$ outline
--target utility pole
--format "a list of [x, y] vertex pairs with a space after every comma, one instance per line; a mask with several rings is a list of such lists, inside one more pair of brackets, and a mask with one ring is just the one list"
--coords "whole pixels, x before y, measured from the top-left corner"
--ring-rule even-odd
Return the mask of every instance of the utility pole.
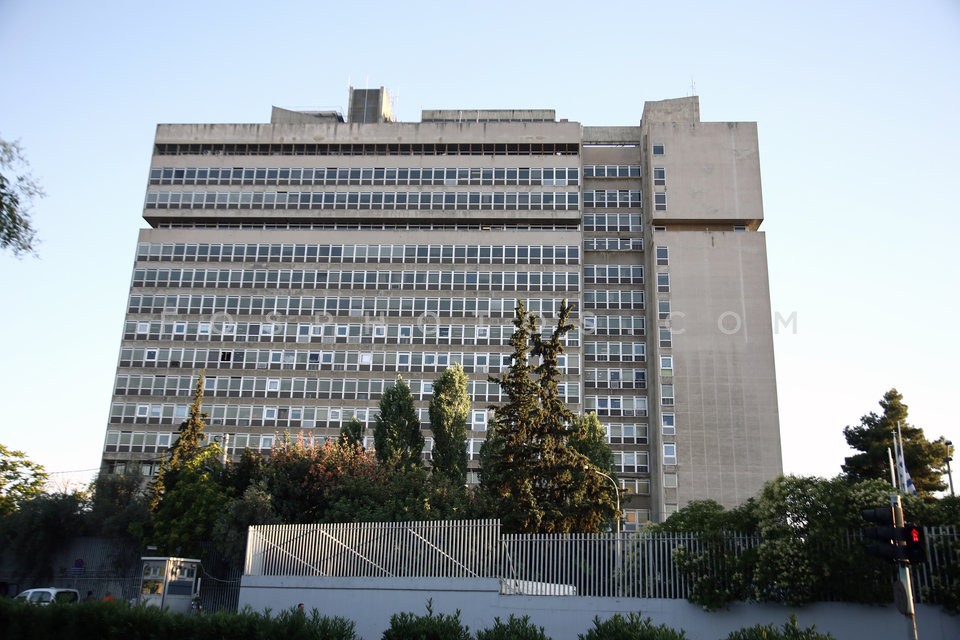
[[[907, 634], [908, 640], [918, 640], [914, 602], [909, 568], [909, 564], [905, 561], [902, 543], [900, 543], [900, 558], [897, 562], [899, 577], [899, 582], [895, 587], [894, 598], [900, 612], [907, 617]], [[895, 494], [891, 496], [891, 504], [894, 514], [895, 525], [900, 532], [904, 531], [904, 521], [900, 495]]]

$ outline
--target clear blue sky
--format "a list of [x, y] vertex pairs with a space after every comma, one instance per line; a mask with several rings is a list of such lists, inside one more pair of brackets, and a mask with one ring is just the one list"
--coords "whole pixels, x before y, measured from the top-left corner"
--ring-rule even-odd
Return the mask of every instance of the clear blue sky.
[[958, 183], [960, 139], [960, 4], [954, 0], [813, 2], [430, 2], [89, 2], [2, 0], [0, 4], [0, 57], [5, 71], [0, 99], [0, 138], [20, 140], [48, 196], [36, 205], [33, 217], [42, 239], [39, 259], [0, 256], [0, 335], [0, 442], [23, 451], [52, 472], [92, 470], [99, 464], [144, 193], [156, 123], [268, 122], [271, 106], [346, 108], [347, 86], [386, 86], [396, 94], [399, 119], [417, 121], [422, 108], [552, 108], [561, 117], [592, 125], [639, 124], [643, 101], [699, 94], [703, 120], [758, 121], [773, 310], [797, 322], [775, 336], [784, 465], [787, 473], [834, 476], [848, 454], [841, 428], [859, 421], [891, 386], [903, 392], [912, 419], [931, 439], [943, 435], [960, 444], [960, 427], [952, 402], [957, 393], [960, 342], [957, 338], [960, 208], [950, 186]]

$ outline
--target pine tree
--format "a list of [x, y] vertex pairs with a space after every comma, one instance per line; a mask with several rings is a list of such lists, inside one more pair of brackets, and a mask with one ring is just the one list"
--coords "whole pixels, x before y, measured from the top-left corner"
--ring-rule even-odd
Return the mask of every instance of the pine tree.
[[466, 445], [467, 425], [470, 413], [470, 400], [468, 392], [468, 381], [461, 365], [457, 363], [445, 370], [435, 381], [433, 387], [433, 397], [429, 406], [429, 417], [434, 440], [432, 455], [433, 473], [444, 477], [454, 486], [461, 486], [465, 484], [467, 475], [467, 454]]
[[365, 429], [364, 424], [357, 418], [353, 416], [350, 421], [343, 425], [340, 436], [343, 441], [348, 444], [355, 447], [363, 447], [363, 436]]
[[[556, 326], [548, 339], [544, 339], [538, 328], [536, 317], [527, 312], [521, 300], [515, 308], [512, 363], [508, 371], [490, 379], [499, 384], [508, 401], [496, 409], [491, 431], [481, 451], [481, 488], [496, 510], [507, 531], [560, 533], [597, 531], [615, 515], [615, 487], [600, 474], [587, 456], [574, 446], [578, 436], [576, 416], [567, 408], [559, 392], [559, 357], [563, 352], [562, 337], [573, 328], [568, 320], [572, 307], [565, 302], [561, 305]], [[534, 356], [539, 358], [539, 366], [534, 368], [529, 360]]]
[[847, 444], [860, 453], [847, 457], [842, 467], [844, 474], [853, 481], [872, 479], [890, 480], [889, 448], [892, 452], [898, 423], [903, 440], [905, 465], [920, 495], [927, 495], [947, 488], [942, 479], [947, 450], [944, 438], [931, 442], [924, 437], [922, 429], [908, 424], [908, 407], [902, 401], [902, 395], [894, 388], [885, 393], [879, 404], [883, 410], [882, 416], [872, 412], [860, 418], [860, 425], [845, 427], [843, 431]]
[[385, 390], [379, 402], [379, 412], [376, 418], [374, 433], [374, 440], [377, 460], [382, 463], [393, 463], [403, 467], [420, 466], [422, 452], [424, 445], [424, 438], [420, 430], [420, 421], [409, 386], [404, 381], [398, 374], [396, 383]]

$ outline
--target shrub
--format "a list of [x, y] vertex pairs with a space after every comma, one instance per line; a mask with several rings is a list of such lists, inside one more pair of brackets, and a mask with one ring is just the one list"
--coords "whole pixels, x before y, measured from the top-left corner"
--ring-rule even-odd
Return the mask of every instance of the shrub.
[[434, 614], [432, 607], [432, 600], [428, 600], [426, 605], [427, 615], [419, 616], [411, 612], [395, 614], [391, 617], [389, 628], [385, 630], [382, 636], [382, 640], [471, 640], [470, 630], [461, 623], [459, 609], [454, 615]]
[[833, 640], [833, 636], [815, 631], [815, 627], [811, 626], [805, 629], [800, 629], [795, 615], [791, 615], [789, 621], [785, 623], [782, 628], [778, 628], [771, 624], [766, 626], [758, 625], [734, 631], [727, 636], [726, 640]]
[[664, 625], [654, 626], [650, 618], [643, 618], [638, 614], [630, 613], [627, 618], [617, 614], [605, 621], [600, 621], [599, 617], [594, 619], [594, 628], [577, 637], [581, 640], [685, 640], [687, 635], [682, 631], [677, 631]]
[[517, 617], [511, 614], [506, 624], [496, 617], [495, 624], [487, 629], [477, 631], [475, 640], [551, 640], [544, 632], [543, 627], [538, 627], [529, 621], [529, 616]]

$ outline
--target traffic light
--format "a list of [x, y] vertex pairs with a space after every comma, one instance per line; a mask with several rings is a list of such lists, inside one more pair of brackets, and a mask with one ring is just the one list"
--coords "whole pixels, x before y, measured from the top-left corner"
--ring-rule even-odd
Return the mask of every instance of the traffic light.
[[911, 523], [905, 523], [903, 530], [903, 538], [905, 542], [904, 552], [906, 559], [912, 563], [918, 563], [926, 561], [925, 542], [924, 532], [922, 528]]
[[863, 528], [863, 534], [865, 538], [876, 540], [877, 542], [867, 545], [866, 550], [869, 555], [886, 559], [899, 560], [903, 559], [900, 543], [902, 539], [902, 531], [895, 526], [893, 507], [879, 507], [862, 511], [863, 518], [869, 522], [876, 523], [880, 526], [872, 526]]
[[910, 523], [905, 523], [903, 527], [896, 527], [893, 507], [879, 507], [862, 511], [863, 518], [878, 525], [863, 528], [863, 537], [877, 541], [866, 546], [866, 551], [871, 556], [903, 562], [919, 563], [926, 561], [925, 542], [923, 528]]

